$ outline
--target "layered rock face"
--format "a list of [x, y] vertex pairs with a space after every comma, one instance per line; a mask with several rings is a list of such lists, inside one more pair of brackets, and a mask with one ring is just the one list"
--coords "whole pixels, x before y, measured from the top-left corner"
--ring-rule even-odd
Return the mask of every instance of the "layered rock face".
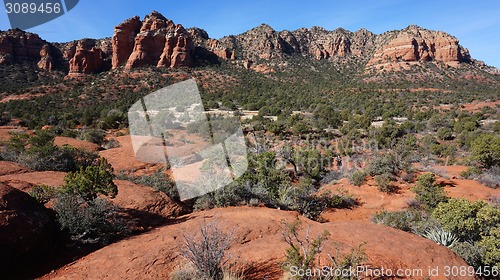
[[262, 59], [266, 60], [274, 58], [280, 58], [289, 55], [299, 54], [306, 56], [311, 56], [319, 60], [340, 57], [345, 57], [353, 55], [366, 57], [373, 48], [376, 35], [364, 29], [353, 33], [342, 29], [338, 29], [334, 31], [328, 31], [319, 27], [314, 27], [310, 29], [303, 28], [293, 31], [286, 31], [277, 32], [268, 25], [264, 24], [240, 35], [224, 37], [220, 40], [206, 39], [204, 47], [217, 54], [220, 58], [227, 59], [257, 60]]
[[115, 68], [127, 62], [134, 48], [135, 37], [140, 30], [142, 24], [139, 17], [137, 16], [127, 20], [115, 27], [114, 31], [114, 35], [112, 39], [112, 46], [113, 52], [112, 63], [112, 67]]
[[[214, 45], [221, 49], [225, 49], [229, 52], [240, 51], [238, 59], [256, 60], [261, 59], [266, 60], [287, 55], [297, 54], [314, 57], [319, 60], [324, 59], [340, 59], [350, 57], [355, 57], [368, 62], [368, 66], [392, 62], [431, 61], [440, 61], [450, 65], [456, 65], [463, 62], [470, 62], [471, 59], [467, 49], [463, 48], [455, 37], [443, 32], [426, 30], [417, 26], [410, 26], [404, 30], [387, 32], [378, 36], [365, 29], [361, 29], [355, 32], [351, 32], [340, 28], [333, 31], [328, 31], [320, 27], [314, 27], [310, 29], [303, 28], [293, 31], [286, 31], [277, 32], [267, 25], [262, 25], [240, 35], [225, 37], [219, 41], [212, 42], [208, 45]], [[218, 56], [224, 58], [224, 54]]]
[[36, 34], [30, 33], [18, 29], [15, 29], [0, 33], [0, 65], [14, 63], [23, 60], [35, 61], [41, 69], [52, 70], [53, 66], [52, 50], [47, 42], [43, 40]]
[[50, 46], [47, 44], [45, 44], [42, 48], [39, 53], [41, 58], [37, 65], [39, 68], [51, 71], [53, 70], [53, 66], [54, 61], [52, 56], [51, 55]]
[[418, 61], [429, 61], [433, 60], [440, 61], [450, 65], [457, 65], [462, 62], [467, 62], [471, 60], [468, 50], [460, 46], [458, 40], [454, 37], [442, 32], [426, 30], [416, 26], [411, 26], [396, 33], [392, 32], [382, 34], [378, 39], [383, 42], [379, 42], [376, 52], [370, 60], [368, 65], [403, 61], [407, 62]]
[[181, 24], [176, 25], [155, 10], [141, 21], [139, 17], [133, 17], [116, 26], [112, 38], [98, 40], [86, 39], [60, 44], [50, 44], [39, 38], [38, 35], [17, 30], [0, 32], [0, 64], [13, 63], [23, 59], [28, 59], [35, 62], [39, 68], [51, 71], [56, 68], [69, 70], [70, 75], [95, 73], [122, 66], [128, 69], [146, 66], [167, 67], [186, 67], [215, 63], [219, 60], [228, 60], [251, 61], [258, 64], [262, 60], [267, 60], [295, 55], [309, 57], [319, 60], [334, 60], [348, 63], [352, 58], [365, 63], [367, 67], [375, 67], [390, 63], [433, 61], [440, 61], [452, 66], [473, 62], [467, 50], [461, 46], [456, 38], [444, 32], [426, 30], [417, 26], [410, 26], [402, 30], [386, 32], [380, 35], [376, 35], [365, 29], [352, 32], [339, 28], [331, 32], [320, 27], [304, 28], [293, 31], [276, 31], [268, 25], [263, 24], [240, 35], [224, 37], [218, 40], [210, 38], [205, 30], [197, 28], [185, 29]]
[[113, 69], [124, 64], [128, 69], [150, 65], [161, 67], [171, 67], [192, 66], [191, 53], [193, 49], [193, 45], [190, 35], [180, 24], [176, 25], [158, 12], [153, 12], [144, 18], [141, 23], [137, 17], [129, 19], [115, 28], [115, 32], [112, 40], [113, 46], [113, 58], [112, 63]]
[[82, 74], [86, 74], [97, 73], [103, 70], [105, 56], [103, 51], [100, 47], [96, 46], [97, 41], [90, 39], [84, 39], [79, 41], [74, 42], [72, 47], [70, 49], [69, 53], [66, 54], [71, 58], [69, 61], [69, 75]]

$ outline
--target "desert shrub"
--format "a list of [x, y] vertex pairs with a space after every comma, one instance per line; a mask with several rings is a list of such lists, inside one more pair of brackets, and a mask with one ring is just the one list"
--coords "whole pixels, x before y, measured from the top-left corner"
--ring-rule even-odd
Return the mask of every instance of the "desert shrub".
[[476, 167], [468, 167], [467, 170], [463, 171], [460, 173], [461, 177], [465, 178], [466, 179], [474, 179], [478, 178], [478, 177], [482, 172], [482, 170]]
[[428, 229], [423, 235], [423, 237], [425, 237], [436, 242], [437, 243], [446, 247], [451, 247], [455, 245], [459, 240], [457, 236], [451, 232], [444, 229], [440, 227], [435, 227]]
[[472, 159], [477, 161], [481, 167], [485, 168], [489, 168], [496, 165], [500, 165], [500, 137], [498, 136], [487, 134], [481, 134], [473, 140], [471, 144], [470, 150]]
[[395, 155], [391, 154], [385, 154], [377, 156], [371, 160], [367, 167], [367, 173], [371, 175], [372, 176], [386, 174], [391, 174], [396, 175], [400, 169], [400, 167], [396, 158]]
[[442, 127], [438, 129], [436, 135], [440, 140], [452, 140], [453, 138], [453, 132], [451, 128], [446, 127]]
[[16, 162], [29, 168], [38, 171], [61, 171], [66, 172], [78, 170], [80, 167], [84, 167], [95, 164], [98, 157], [96, 153], [78, 149], [68, 146], [59, 147], [54, 145], [54, 136], [52, 132], [48, 131], [37, 131], [35, 135], [30, 136], [26, 134], [21, 134], [13, 135], [7, 142], [5, 147], [0, 154], [3, 159]]
[[364, 243], [360, 245], [351, 249], [349, 253], [345, 255], [341, 255], [337, 248], [335, 254], [328, 254], [330, 262], [329, 266], [335, 271], [343, 271], [341, 276], [334, 275], [332, 280], [341, 280], [346, 279], [350, 280], [361, 279], [362, 276], [357, 273], [357, 268], [362, 266], [365, 261], [367, 260], [367, 256], [363, 248]]
[[326, 171], [326, 167], [331, 163], [331, 157], [322, 156], [321, 152], [316, 149], [311, 149], [305, 148], [298, 150], [294, 153], [294, 166], [296, 166], [299, 172], [303, 174], [304, 176], [315, 179], [319, 179]]
[[242, 195], [246, 200], [253, 197], [258, 198], [265, 203], [272, 205], [279, 206], [277, 202], [285, 189], [286, 191], [291, 185], [291, 179], [282, 169], [278, 168], [276, 162], [277, 162], [276, 153], [272, 152], [263, 152], [259, 154], [251, 154], [249, 157], [249, 163], [247, 172], [237, 180], [237, 183], [243, 192]]
[[[285, 260], [282, 267], [287, 271], [291, 271], [292, 266], [294, 269], [301, 270], [312, 269], [317, 261], [317, 259], [322, 250], [323, 243], [328, 237], [329, 233], [326, 231], [315, 238], [310, 237], [310, 227], [307, 228], [303, 237], [301, 237], [300, 229], [302, 222], [298, 219], [292, 223], [288, 224], [284, 224], [284, 228], [282, 231], [282, 240], [290, 246], [286, 251], [285, 256]], [[311, 279], [307, 276], [296, 276], [296, 279]]]
[[107, 163], [106, 159], [102, 158], [101, 157], [99, 166], [93, 166], [81, 167], [79, 171], [69, 173], [64, 177], [65, 184], [62, 190], [67, 193], [80, 196], [88, 201], [94, 200], [98, 194], [108, 195], [114, 197], [118, 191], [117, 187], [113, 181], [113, 167]]
[[100, 145], [104, 142], [106, 133], [104, 130], [98, 129], [85, 129], [80, 132], [80, 133], [78, 137], [79, 139], [94, 143]]
[[227, 254], [227, 251], [231, 245], [232, 239], [232, 233], [227, 233], [221, 230], [222, 226], [214, 221], [201, 225], [197, 233], [189, 235], [184, 235], [184, 245], [181, 251], [181, 255], [187, 259], [196, 269], [198, 279], [205, 279], [222, 280], [224, 273], [224, 267], [229, 263], [230, 259]]
[[402, 137], [404, 135], [405, 131], [399, 128], [394, 122], [395, 121], [388, 121], [386, 120], [380, 129], [375, 130], [375, 132], [374, 137], [378, 144], [380, 148], [386, 148], [392, 145], [396, 142], [398, 138]]
[[327, 184], [341, 179], [344, 178], [344, 173], [336, 170], [330, 170], [332, 171], [328, 171], [325, 175], [324, 174], [320, 182], [322, 184]]
[[415, 199], [424, 206], [427, 210], [431, 210], [435, 208], [439, 203], [447, 201], [447, 197], [443, 187], [435, 182], [435, 175], [431, 173], [427, 173], [422, 175], [418, 177], [416, 186], [411, 190], [416, 193]]
[[318, 221], [319, 218], [322, 212], [330, 208], [345, 208], [354, 206], [356, 204], [356, 200], [348, 194], [333, 194], [330, 192], [326, 192], [319, 194], [295, 194], [292, 205], [288, 205], [288, 208], [292, 210], [296, 210], [304, 216], [310, 219]]
[[405, 231], [414, 233], [419, 234], [423, 234], [430, 228], [437, 224], [432, 221], [430, 221], [427, 214], [419, 210], [409, 210], [403, 211], [389, 212], [384, 210], [373, 215], [371, 221], [376, 224], [381, 224]]
[[396, 191], [397, 189], [392, 183], [393, 178], [392, 177], [390, 174], [382, 174], [380, 175], [376, 175], [374, 178], [376, 183], [379, 190], [386, 193], [392, 193]]
[[97, 128], [105, 130], [110, 129], [115, 129], [119, 128], [125, 124], [126, 124], [127, 120], [127, 115], [122, 112], [118, 110], [110, 110], [107, 115], [100, 118], [97, 124]]
[[433, 211], [432, 215], [443, 227], [445, 229], [454, 233], [463, 241], [475, 241], [480, 240], [482, 236], [487, 236], [493, 228], [497, 227], [500, 223], [500, 208], [492, 206], [483, 201], [471, 202], [464, 199], [450, 199], [448, 202], [439, 204], [437, 208]]
[[132, 176], [134, 175], [127, 175], [123, 173], [119, 173], [117, 176], [117, 179], [126, 180], [136, 183], [136, 184], [148, 186], [164, 193], [172, 199], [176, 200], [180, 199], [178, 192], [175, 186], [175, 182], [165, 174], [165, 169], [162, 168], [156, 172], [148, 175]]
[[59, 193], [57, 189], [53, 187], [45, 185], [41, 184], [43, 185], [37, 185], [33, 187], [31, 191], [28, 192], [31, 196], [35, 198], [39, 203], [44, 204], [46, 203], [53, 198], [55, 198], [58, 193]]
[[300, 120], [292, 126], [291, 129], [294, 134], [298, 134], [300, 135], [308, 133], [311, 129], [311, 126], [308, 121], [304, 120]]
[[72, 238], [84, 243], [94, 243], [98, 242], [107, 243], [112, 237], [121, 235], [127, 232], [124, 222], [118, 217], [116, 208], [104, 198], [98, 198], [88, 201], [77, 195], [67, 194], [62, 194], [58, 195], [54, 208], [57, 214], [58, 221], [62, 229], [67, 230]]
[[483, 260], [483, 250], [478, 246], [471, 242], [457, 242], [450, 247], [450, 249], [458, 255], [464, 260], [471, 266], [475, 268], [480, 268], [483, 263], [482, 258]]
[[500, 166], [496, 165], [491, 167], [483, 172], [479, 177], [478, 181], [483, 184], [487, 186], [495, 189], [500, 187]]
[[362, 185], [364, 181], [366, 176], [364, 172], [359, 170], [357, 170], [351, 174], [349, 178], [351, 183], [356, 186], [360, 186]]
[[483, 239], [477, 244], [483, 249], [483, 262], [485, 265], [494, 266], [498, 268], [500, 267], [500, 227], [498, 224], [496, 227], [491, 229], [488, 236], [483, 237]]
[[2, 115], [0, 118], [0, 126], [3, 126], [7, 124], [11, 121], [11, 118], [10, 117], [6, 115]]

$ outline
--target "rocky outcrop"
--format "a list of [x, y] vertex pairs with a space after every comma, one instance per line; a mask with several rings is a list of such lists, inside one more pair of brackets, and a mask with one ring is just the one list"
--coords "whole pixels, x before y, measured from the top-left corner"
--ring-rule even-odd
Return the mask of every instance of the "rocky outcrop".
[[50, 44], [42, 39], [36, 34], [25, 32], [19, 29], [14, 29], [4, 32], [0, 32], [0, 65], [14, 63], [22, 61], [31, 61], [36, 63], [40, 69], [48, 70], [50, 71], [54, 69], [54, 54]]
[[219, 58], [228, 59], [229, 53], [234, 57], [238, 49], [238, 59], [255, 61], [272, 59], [293, 55], [311, 56], [317, 60], [328, 59], [338, 60], [352, 57], [368, 63], [369, 66], [379, 64], [402, 61], [406, 62], [417, 61], [440, 61], [450, 65], [456, 65], [460, 63], [472, 61], [468, 51], [460, 46], [457, 39], [443, 32], [426, 30], [417, 26], [410, 26], [404, 30], [387, 32], [381, 35], [376, 35], [365, 29], [361, 29], [355, 32], [351, 32], [340, 28], [333, 31], [328, 31], [321, 27], [303, 28], [293, 31], [286, 31], [277, 32], [268, 25], [264, 24], [240, 35], [224, 37], [220, 40], [205, 39], [203, 46], [215, 53]]
[[[69, 61], [69, 75], [88, 74], [97, 73], [103, 70], [104, 62], [104, 54], [101, 48], [96, 46], [96, 40], [88, 39], [85, 39], [75, 42], [74, 53]], [[73, 54], [73, 47], [70, 51], [69, 55]]]
[[474, 63], [467, 50], [461, 46], [456, 38], [444, 32], [427, 30], [414, 25], [401, 30], [387, 32], [378, 36], [365, 29], [352, 32], [341, 28], [331, 31], [319, 27], [303, 28], [292, 31], [276, 31], [268, 25], [264, 24], [239, 35], [227, 36], [217, 40], [210, 38], [205, 30], [198, 28], [184, 29], [183, 25], [177, 24], [155, 11], [141, 21], [139, 17], [130, 18], [115, 27], [113, 38], [99, 40], [87, 39], [65, 43], [50, 44], [42, 40], [35, 34], [25, 32], [18, 29], [0, 33], [0, 64], [13, 63], [25, 59], [35, 62], [39, 68], [51, 71], [57, 68], [68, 70], [70, 75], [76, 75], [94, 73], [121, 66], [129, 69], [146, 66], [167, 67], [189, 67], [217, 63], [221, 60], [240, 60], [242, 66], [246, 60], [254, 61], [256, 65], [263, 64], [263, 60], [280, 59], [296, 55], [310, 57], [319, 60], [332, 60], [346, 63], [355, 60], [364, 63], [369, 67], [377, 67], [389, 63], [401, 65], [411, 62], [438, 61], [454, 66], [464, 63]]
[[52, 71], [54, 66], [54, 64], [53, 66], [54, 60], [52, 56], [51, 57], [50, 47], [47, 43], [46, 45], [44, 45], [40, 51], [40, 60], [37, 64], [38, 67], [45, 70]]
[[[128, 20], [115, 28], [115, 33], [113, 37], [113, 66], [115, 68], [126, 61], [126, 68], [128, 69], [150, 65], [161, 67], [174, 67], [191, 66], [191, 54], [193, 47], [191, 38], [182, 25], [176, 25], [158, 12], [153, 12], [145, 17], [140, 26], [139, 33], [135, 33], [139, 26], [137, 22], [138, 18], [133, 18]], [[130, 39], [135, 36], [132, 51], [130, 52]], [[125, 58], [129, 52], [130, 54], [125, 61]]]
[[[301, 219], [302, 223], [298, 236], [303, 237], [307, 231], [313, 238], [326, 232], [328, 239], [322, 248], [321, 263], [329, 263], [330, 259], [327, 254], [336, 254], [345, 256], [362, 245], [362, 249], [367, 258], [361, 262], [371, 269], [382, 268], [389, 269], [394, 272], [399, 269], [422, 270], [422, 274], [405, 277], [398, 277], [398, 279], [428, 279], [428, 267], [437, 268], [442, 273], [434, 279], [445, 279], [442, 272], [445, 266], [468, 266], [465, 262], [450, 250], [428, 239], [389, 227], [361, 222], [340, 222], [318, 223], [299, 217], [297, 213], [270, 209], [262, 207], [235, 207], [197, 212], [184, 216], [173, 223], [135, 237], [123, 240], [100, 249], [64, 267], [45, 275], [42, 279], [78, 279], [82, 278], [95, 279], [105, 278], [112, 274], [115, 279], [171, 279], [173, 271], [185, 266], [187, 261], [178, 253], [184, 244], [185, 236], [199, 236], [200, 227], [214, 221], [222, 232], [231, 233], [232, 241], [228, 254], [236, 256], [252, 265], [252, 275], [248, 279], [285, 279], [291, 275], [282, 271], [280, 265], [289, 246], [283, 240], [283, 224]], [[360, 273], [360, 277], [367, 279], [374, 279], [373, 273]], [[456, 277], [448, 279], [474, 279], [474, 277]]]
[[457, 65], [460, 63], [470, 61], [470, 56], [467, 49], [460, 46], [458, 41], [455, 37], [443, 32], [427, 30], [414, 25], [400, 31], [384, 33], [377, 38], [379, 42], [377, 50], [367, 65], [384, 64], [382, 63], [402, 62], [429, 61], [433, 60], [440, 61], [450, 65]]
[[189, 67], [191, 64], [191, 54], [192, 46], [191, 39], [189, 35], [182, 25], [177, 25], [173, 31], [167, 34], [166, 39], [165, 46], [158, 62], [157, 67], [179, 67], [184, 66]]
[[169, 219], [175, 218], [181, 215], [189, 212], [187, 208], [179, 203], [172, 200], [164, 193], [146, 186], [138, 185], [128, 181], [119, 180], [115, 180], [118, 190], [117, 196], [110, 201], [119, 208], [121, 213], [125, 215], [130, 227], [135, 230], [148, 229], [152, 227], [160, 225]]
[[138, 16], [131, 18], [116, 26], [114, 30], [114, 35], [112, 39], [112, 48], [113, 52], [112, 63], [112, 67], [115, 68], [126, 63], [132, 52], [134, 48], [135, 37], [140, 30], [142, 24], [139, 17]]
[[29, 195], [19, 190], [0, 183], [0, 249], [0, 266], [3, 272], [7, 272], [3, 268], [9, 265], [14, 265], [21, 261], [25, 261], [27, 256], [33, 257], [46, 251], [51, 242], [51, 236], [53, 229], [49, 215], [46, 209], [42, 206], [33, 198]]
[[195, 51], [197, 55], [205, 58], [208, 56], [216, 57], [217, 59], [228, 60], [236, 60], [236, 47], [235, 40], [234, 36], [225, 37], [220, 40], [210, 38], [205, 30], [198, 28], [190, 28], [188, 32], [192, 40], [195, 47]]

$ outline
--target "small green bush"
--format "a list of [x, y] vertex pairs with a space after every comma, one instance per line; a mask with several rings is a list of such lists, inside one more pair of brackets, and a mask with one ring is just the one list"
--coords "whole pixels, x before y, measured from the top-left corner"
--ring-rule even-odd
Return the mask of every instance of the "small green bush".
[[39, 203], [44, 204], [46, 203], [53, 198], [55, 198], [58, 193], [58, 190], [53, 187], [45, 185], [41, 184], [43, 185], [37, 185], [33, 187], [31, 191], [28, 192], [31, 196], [35, 198]]
[[482, 172], [482, 170], [476, 167], [468, 167], [467, 170], [463, 171], [460, 173], [461, 177], [465, 178], [466, 179], [474, 179], [478, 177]]
[[360, 186], [364, 183], [365, 179], [366, 176], [364, 172], [357, 170], [351, 174], [350, 178], [349, 178], [351, 183], [356, 186]]
[[397, 189], [392, 183], [392, 176], [389, 174], [382, 174], [380, 175], [376, 175], [374, 178], [379, 190], [386, 193], [392, 193], [396, 191]]
[[473, 140], [471, 144], [470, 150], [471, 154], [471, 158], [479, 163], [481, 167], [485, 168], [489, 168], [496, 165], [500, 165], [500, 136], [493, 135], [487, 134], [481, 134]]
[[436, 134], [439, 139], [442, 140], [452, 140], [453, 138], [453, 130], [450, 128], [446, 127], [442, 127], [438, 129]]
[[427, 215], [423, 212], [419, 210], [410, 210], [402, 211], [390, 212], [383, 210], [372, 217], [372, 222], [376, 224], [381, 224], [402, 230], [404, 231], [411, 232], [418, 234], [423, 234], [430, 228], [436, 224], [431, 221], [429, 221]]
[[[301, 232], [300, 234], [301, 221], [298, 219], [290, 224], [285, 224], [282, 234], [282, 240], [290, 246], [286, 251], [285, 256], [286, 258], [283, 264], [283, 268], [288, 272], [292, 266], [293, 267], [304, 270], [313, 268], [317, 261], [318, 257], [321, 252], [323, 243], [328, 237], [329, 233], [326, 231], [315, 238], [310, 237], [310, 229], [306, 230], [304, 236], [300, 238]], [[295, 279], [311, 279], [309, 278], [299, 277]]]
[[124, 222], [116, 216], [116, 208], [109, 202], [103, 198], [98, 198], [88, 201], [77, 195], [67, 194], [62, 193], [58, 196], [54, 207], [61, 229], [67, 230], [72, 238], [84, 243], [107, 243], [112, 238], [123, 234], [127, 232]]
[[457, 242], [452, 246], [449, 248], [458, 255], [464, 260], [471, 266], [477, 269], [477, 268], [481, 267], [483, 263], [482, 259], [483, 251], [480, 247], [471, 242]]
[[481, 239], [481, 236], [485, 236], [489, 234], [492, 229], [500, 224], [500, 208], [492, 206], [483, 201], [470, 202], [464, 199], [450, 199], [448, 202], [439, 204], [437, 208], [433, 211], [432, 216], [442, 224], [443, 228], [456, 234], [460, 239], [465, 241], [469, 240], [476, 241]]
[[435, 175], [431, 173], [427, 173], [420, 176], [417, 180], [417, 185], [411, 190], [416, 193], [415, 199], [424, 206], [427, 210], [431, 210], [435, 208], [438, 204], [442, 202], [446, 202], [448, 198], [447, 197], [443, 187], [435, 182]]
[[64, 179], [65, 183], [63, 190], [64, 192], [75, 195], [79, 195], [83, 198], [88, 201], [94, 200], [98, 194], [102, 194], [114, 197], [118, 192], [117, 186], [113, 183], [113, 168], [107, 162], [105, 158], [101, 158], [99, 166], [88, 166], [85, 168], [82, 167], [78, 172], [71, 172], [66, 175]]
[[478, 244], [484, 251], [484, 256], [483, 260], [484, 264], [491, 266], [495, 266], [500, 269], [500, 226], [498, 225], [489, 232], [489, 235], [484, 237]]

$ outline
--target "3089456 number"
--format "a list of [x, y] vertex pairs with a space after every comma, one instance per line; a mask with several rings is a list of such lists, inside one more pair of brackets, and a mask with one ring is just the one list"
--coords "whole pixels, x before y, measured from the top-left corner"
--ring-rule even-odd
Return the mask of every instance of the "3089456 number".
[[12, 14], [10, 13], [19, 14], [31, 14], [42, 13], [51, 14], [53, 13], [58, 14], [62, 12], [61, 5], [60, 3], [39, 3], [41, 4], [35, 3], [6, 3], [5, 6], [7, 14]]

